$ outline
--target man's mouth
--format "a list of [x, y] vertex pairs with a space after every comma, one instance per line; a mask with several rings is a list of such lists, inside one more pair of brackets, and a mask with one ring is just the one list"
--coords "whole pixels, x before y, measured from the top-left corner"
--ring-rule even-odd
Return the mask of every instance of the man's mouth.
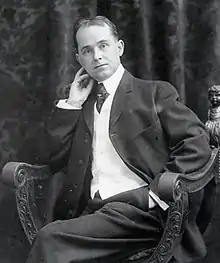
[[96, 66], [95, 65], [95, 69], [101, 68], [102, 67], [107, 65], [105, 64], [101, 64]]

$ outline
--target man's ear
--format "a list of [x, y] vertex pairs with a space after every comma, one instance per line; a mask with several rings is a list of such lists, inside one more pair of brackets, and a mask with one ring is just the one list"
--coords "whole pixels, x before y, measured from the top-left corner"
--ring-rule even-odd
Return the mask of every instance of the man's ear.
[[78, 53], [77, 52], [75, 56], [77, 61], [81, 66], [81, 61]]
[[119, 56], [122, 56], [124, 52], [124, 41], [123, 40], [119, 40], [117, 44], [119, 53]]

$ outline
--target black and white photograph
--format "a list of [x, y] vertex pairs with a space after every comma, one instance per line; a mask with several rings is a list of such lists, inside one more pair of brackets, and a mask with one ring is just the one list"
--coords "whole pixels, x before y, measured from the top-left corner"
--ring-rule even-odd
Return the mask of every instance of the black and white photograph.
[[220, 0], [214, 0], [4, 0], [0, 0], [0, 263], [220, 263], [220, 89]]

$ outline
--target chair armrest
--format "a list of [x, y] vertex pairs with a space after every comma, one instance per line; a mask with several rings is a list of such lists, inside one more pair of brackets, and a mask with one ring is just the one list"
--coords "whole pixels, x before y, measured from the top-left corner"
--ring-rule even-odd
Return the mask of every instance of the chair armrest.
[[30, 164], [21, 162], [9, 162], [4, 165], [1, 176], [0, 180], [4, 184], [10, 187], [15, 189], [15, 194], [18, 214], [22, 225], [26, 235], [31, 244], [37, 232], [46, 224], [47, 224], [49, 215], [47, 209], [45, 209], [46, 200], [46, 196], [48, 189], [51, 176], [52, 175], [48, 166], [42, 165], [44, 166]]
[[34, 179], [44, 180], [51, 176], [51, 174], [48, 166], [44, 165], [34, 165], [26, 163], [20, 162], [9, 162], [4, 165], [4, 166], [2, 170], [1, 179], [0, 181], [4, 184], [14, 188], [19, 188], [23, 186], [27, 180]]
[[170, 201], [172, 202], [178, 200], [181, 196], [183, 192], [192, 193], [200, 190], [205, 187], [208, 183], [210, 181], [215, 177], [219, 177], [219, 172], [218, 168], [219, 164], [218, 160], [219, 160], [219, 148], [213, 148], [211, 156], [207, 164], [197, 171], [188, 174], [184, 174], [176, 173], [166, 172], [162, 174], [159, 180], [158, 189], [160, 197], [165, 201]]

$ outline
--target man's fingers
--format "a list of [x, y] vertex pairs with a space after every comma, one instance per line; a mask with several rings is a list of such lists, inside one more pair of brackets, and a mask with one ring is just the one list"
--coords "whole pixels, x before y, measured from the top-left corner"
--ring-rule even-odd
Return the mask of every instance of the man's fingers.
[[77, 78], [83, 73], [84, 69], [82, 66], [77, 72], [75, 75], [75, 80]]
[[86, 88], [91, 91], [92, 88], [94, 84], [94, 79], [90, 78]]
[[79, 83], [89, 78], [89, 75], [88, 74], [84, 74], [75, 79], [76, 82]]

